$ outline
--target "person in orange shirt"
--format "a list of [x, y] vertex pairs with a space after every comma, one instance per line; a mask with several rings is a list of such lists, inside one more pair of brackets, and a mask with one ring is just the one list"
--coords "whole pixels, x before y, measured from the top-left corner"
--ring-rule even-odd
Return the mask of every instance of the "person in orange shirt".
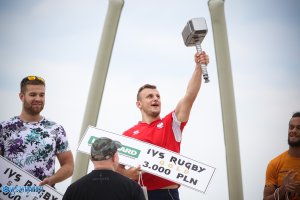
[[264, 200], [282, 200], [286, 199], [293, 200], [300, 200], [300, 112], [295, 112], [289, 122], [288, 135], [288, 139], [289, 149], [276, 157], [269, 162], [266, 172], [266, 178], [264, 192]]

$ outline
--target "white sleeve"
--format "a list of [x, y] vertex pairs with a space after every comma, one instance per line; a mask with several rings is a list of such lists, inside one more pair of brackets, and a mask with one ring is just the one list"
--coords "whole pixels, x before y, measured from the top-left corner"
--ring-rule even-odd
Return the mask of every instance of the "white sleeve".
[[181, 141], [182, 137], [182, 133], [180, 129], [181, 122], [179, 121], [178, 120], [175, 114], [175, 112], [173, 112], [172, 115], [173, 120], [172, 123], [172, 128], [175, 138], [176, 141], [179, 142]]

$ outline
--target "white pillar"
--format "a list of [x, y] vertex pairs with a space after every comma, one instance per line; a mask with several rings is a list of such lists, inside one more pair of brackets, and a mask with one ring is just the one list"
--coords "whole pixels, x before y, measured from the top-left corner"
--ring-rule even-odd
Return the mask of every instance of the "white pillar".
[[212, 24], [214, 41], [217, 65], [220, 95], [222, 112], [223, 126], [225, 146], [226, 152], [227, 174], [228, 179], [229, 199], [232, 200], [243, 200], [243, 190], [241, 170], [240, 157], [238, 134], [236, 116], [234, 93], [229, 51], [227, 33], [224, 10], [224, 0], [209, 0], [208, 4], [210, 12]]
[[[122, 9], [124, 4], [124, 0], [109, 0], [109, 4], [101, 38], [100, 44], [97, 55], [96, 61], [92, 78], [88, 97], [85, 111], [81, 129], [79, 141], [81, 139], [86, 129], [89, 125], [96, 126], [105, 84], [107, 74], [115, 38]], [[89, 161], [89, 156], [83, 153], [77, 152], [75, 160], [75, 165], [74, 172], [72, 178], [72, 183], [78, 179], [87, 174], [88, 167]]]

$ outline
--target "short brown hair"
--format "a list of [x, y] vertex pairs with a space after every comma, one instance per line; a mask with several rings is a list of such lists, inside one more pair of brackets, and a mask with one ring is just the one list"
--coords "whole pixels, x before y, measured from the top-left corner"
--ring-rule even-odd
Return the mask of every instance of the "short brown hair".
[[295, 112], [292, 116], [292, 118], [299, 117], [300, 117], [300, 112]]
[[137, 100], [140, 100], [140, 93], [145, 89], [154, 89], [158, 88], [154, 85], [148, 84], [144, 84], [146, 85], [141, 86], [138, 91], [137, 96]]
[[36, 76], [28, 76], [24, 78], [23, 78], [20, 84], [20, 89], [21, 93], [24, 93], [27, 85], [44, 85], [45, 87], [45, 81], [42, 77]]

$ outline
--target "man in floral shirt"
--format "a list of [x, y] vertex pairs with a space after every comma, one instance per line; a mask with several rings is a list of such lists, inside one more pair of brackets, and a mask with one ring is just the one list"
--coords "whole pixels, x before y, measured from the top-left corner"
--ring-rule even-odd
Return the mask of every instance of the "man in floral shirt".
[[[47, 184], [51, 186], [66, 179], [72, 175], [74, 166], [73, 156], [69, 148], [69, 147], [64, 128], [60, 125], [54, 122], [48, 120], [39, 113], [43, 110], [45, 99], [45, 81], [41, 77], [33, 76], [27, 76], [21, 82], [21, 90], [19, 96], [23, 104], [21, 114], [18, 116], [13, 117], [7, 121], [0, 122], [0, 154], [20, 167], [41, 180], [40, 185], [44, 185]], [[60, 167], [55, 174], [55, 160], [56, 156], [59, 159]]]

